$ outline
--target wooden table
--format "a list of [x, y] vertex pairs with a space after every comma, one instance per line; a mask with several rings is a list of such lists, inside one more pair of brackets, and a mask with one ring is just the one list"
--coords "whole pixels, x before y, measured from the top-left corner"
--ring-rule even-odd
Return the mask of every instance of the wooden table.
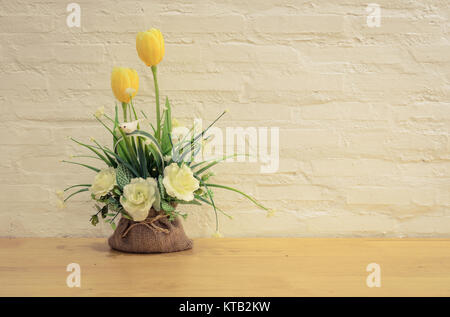
[[[15, 239], [1, 238], [0, 243], [0, 296], [7, 296], [450, 296], [450, 239], [342, 239], [294, 238], [196, 239], [192, 250], [177, 253], [144, 255], [120, 253], [109, 249], [105, 239], [69, 238], [23, 238]], [[65, 282], [70, 272], [65, 271], [69, 263], [79, 263], [81, 270], [81, 287], [69, 288]], [[370, 273], [365, 270], [370, 262], [380, 265], [380, 287], [368, 287], [366, 281]]]

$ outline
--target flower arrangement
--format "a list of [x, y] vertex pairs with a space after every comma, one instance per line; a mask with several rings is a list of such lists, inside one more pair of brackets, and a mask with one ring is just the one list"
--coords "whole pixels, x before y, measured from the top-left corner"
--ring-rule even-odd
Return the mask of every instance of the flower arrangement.
[[[175, 135], [173, 126], [171, 104], [166, 96], [164, 107], [160, 106], [160, 98], [157, 73], [157, 66], [162, 60], [165, 54], [164, 39], [160, 31], [155, 28], [145, 32], [138, 32], [136, 39], [136, 47], [139, 58], [151, 69], [154, 83], [156, 106], [155, 121], [151, 122], [143, 110], [138, 117], [133, 100], [139, 89], [139, 78], [136, 70], [120, 67], [114, 68], [111, 75], [111, 88], [117, 100], [121, 102], [121, 116], [116, 103], [114, 117], [108, 116], [101, 107], [95, 114], [96, 119], [112, 136], [112, 147], [99, 144], [95, 139], [91, 139], [92, 144], [87, 144], [71, 138], [74, 142], [92, 152], [96, 158], [102, 161], [107, 167], [101, 168], [74, 161], [63, 161], [68, 163], [80, 165], [96, 172], [92, 184], [77, 184], [64, 189], [65, 194], [74, 191], [64, 198], [64, 202], [75, 195], [84, 192], [91, 192], [91, 198], [96, 202], [97, 212], [91, 216], [90, 221], [95, 227], [101, 217], [117, 231], [116, 218], [121, 215], [119, 226], [124, 222], [121, 234], [116, 240], [122, 242], [132, 232], [142, 245], [142, 238], [137, 236], [145, 229], [153, 235], [170, 234], [171, 229], [181, 228], [177, 216], [186, 217], [186, 213], [179, 212], [177, 206], [191, 204], [197, 205], [206, 204], [211, 206], [216, 216], [216, 232], [218, 223], [217, 218], [219, 212], [229, 216], [215, 204], [213, 189], [218, 188], [235, 192], [245, 197], [262, 209], [271, 211], [252, 197], [235, 188], [210, 182], [211, 168], [231, 156], [225, 156], [212, 160], [194, 161], [206, 139], [206, 131], [227, 112], [225, 111], [204, 130], [196, 134], [193, 126], [186, 135]], [[110, 244], [113, 248], [133, 252], [166, 252], [189, 248], [193, 244], [161, 249], [135, 247], [131, 250], [119, 246], [110, 239]], [[146, 237], [155, 240], [156, 235]]]

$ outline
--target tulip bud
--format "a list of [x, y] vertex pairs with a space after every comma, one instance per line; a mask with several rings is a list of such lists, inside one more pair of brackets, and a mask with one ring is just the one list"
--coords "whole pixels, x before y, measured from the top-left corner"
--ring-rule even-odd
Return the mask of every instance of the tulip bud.
[[164, 56], [165, 50], [164, 43], [164, 39], [160, 30], [153, 28], [147, 31], [138, 33], [136, 39], [136, 48], [139, 56], [142, 61], [148, 66], [155, 66], [160, 63]]
[[[130, 102], [130, 99], [135, 96], [138, 90], [139, 86], [139, 79], [136, 70], [127, 68], [119, 67], [115, 67], [112, 72], [111, 77], [111, 87], [115, 96], [119, 101], [127, 103]], [[132, 88], [133, 93], [129, 95], [130, 89], [128, 88]]]

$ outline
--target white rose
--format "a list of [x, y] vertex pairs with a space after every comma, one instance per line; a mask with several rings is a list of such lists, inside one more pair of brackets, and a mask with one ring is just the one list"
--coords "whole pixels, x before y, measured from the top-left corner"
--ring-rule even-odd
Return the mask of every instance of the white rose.
[[192, 170], [188, 166], [183, 164], [180, 168], [175, 162], [164, 168], [164, 173], [163, 184], [166, 190], [169, 195], [178, 199], [186, 201], [190, 201], [194, 199], [194, 193], [199, 187], [199, 181], [195, 178], [194, 178]]
[[96, 197], [94, 198], [99, 199], [103, 196], [104, 196], [113, 189], [116, 184], [116, 173], [114, 167], [109, 167], [111, 168], [104, 169], [102, 170], [95, 176], [93, 184], [92, 184], [90, 189], [92, 193]]
[[134, 178], [123, 188], [123, 194], [120, 198], [120, 202], [129, 215], [133, 218], [134, 221], [142, 221], [146, 219], [152, 206], [155, 205], [155, 209], [159, 210], [159, 193], [156, 181], [152, 178], [142, 179], [144, 178]]

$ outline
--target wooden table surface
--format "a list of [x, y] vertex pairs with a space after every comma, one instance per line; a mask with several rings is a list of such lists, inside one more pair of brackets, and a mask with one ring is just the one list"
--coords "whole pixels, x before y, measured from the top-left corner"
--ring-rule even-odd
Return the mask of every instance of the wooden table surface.
[[[344, 239], [292, 238], [194, 239], [194, 249], [177, 253], [144, 255], [136, 254], [126, 254], [110, 250], [105, 239], [71, 238], [19, 238], [15, 239], [1, 238], [0, 243], [0, 296], [450, 296], [450, 239]], [[66, 270], [69, 263], [79, 263], [81, 270], [81, 287], [69, 288], [65, 282], [69, 274]], [[381, 287], [369, 288], [365, 281], [369, 274], [366, 270], [368, 263], [380, 264]]]

